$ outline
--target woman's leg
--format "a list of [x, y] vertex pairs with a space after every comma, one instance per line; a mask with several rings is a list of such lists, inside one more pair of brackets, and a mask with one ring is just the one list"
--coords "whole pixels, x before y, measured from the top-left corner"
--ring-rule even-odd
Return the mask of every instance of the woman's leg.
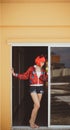
[[[40, 103], [42, 98], [42, 94], [40, 93], [36, 94], [38, 95], [39, 104]], [[40, 127], [36, 124], [35, 125], [36, 127]], [[37, 115], [36, 114], [36, 116], [37, 116]]]
[[36, 94], [38, 95], [39, 102], [40, 102], [42, 98], [42, 94], [40, 93]]
[[34, 103], [34, 107], [31, 114], [30, 123], [31, 127], [37, 127], [37, 125], [35, 125], [35, 121], [37, 116], [38, 111], [40, 107], [40, 103], [42, 96], [42, 94], [38, 94], [34, 92], [30, 94], [32, 95], [31, 96]]

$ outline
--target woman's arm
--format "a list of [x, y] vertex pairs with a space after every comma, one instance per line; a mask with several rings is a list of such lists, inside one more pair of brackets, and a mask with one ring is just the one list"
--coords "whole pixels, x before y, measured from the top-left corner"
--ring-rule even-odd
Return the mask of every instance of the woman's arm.
[[31, 70], [32, 72], [32, 67], [29, 67], [27, 71], [21, 74], [18, 74], [14, 72], [14, 69], [12, 69], [12, 75], [17, 78], [24, 80], [27, 80], [29, 77]]

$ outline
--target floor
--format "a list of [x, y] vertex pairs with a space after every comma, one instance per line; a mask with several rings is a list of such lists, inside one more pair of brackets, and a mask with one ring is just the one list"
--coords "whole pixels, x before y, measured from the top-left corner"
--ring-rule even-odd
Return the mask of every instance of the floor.
[[[41, 127], [39, 128], [35, 128], [35, 130], [70, 130], [70, 128], [57, 128], [59, 127], [55, 128], [56, 127], [52, 128], [45, 127]], [[17, 128], [12, 128], [12, 130], [32, 130], [32, 128], [28, 127], [21, 127]]]

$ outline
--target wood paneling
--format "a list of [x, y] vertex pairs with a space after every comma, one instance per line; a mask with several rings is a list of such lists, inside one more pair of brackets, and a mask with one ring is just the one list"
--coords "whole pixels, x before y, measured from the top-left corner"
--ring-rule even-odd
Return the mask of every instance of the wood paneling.
[[31, 3], [29, 2], [34, 3], [39, 3], [43, 2], [41, 3], [48, 2], [70, 2], [70, 0], [0, 0], [1, 3], [13, 3], [11, 2], [15, 3], [19, 2], [20, 4], [20, 2], [25, 3]]
[[2, 24], [0, 25], [6, 26], [4, 25], [9, 26], [34, 26], [38, 27], [45, 26], [49, 27], [49, 25], [51, 29], [52, 25], [54, 28], [54, 26], [58, 27], [57, 26], [59, 27], [64, 26], [69, 26], [70, 24], [70, 3], [39, 3], [41, 4], [37, 3], [30, 3], [32, 4], [26, 3], [28, 4], [24, 3], [25, 4], [19, 3], [20, 4], [16, 3], [15, 4], [13, 3], [4, 3], [6, 4], [2, 4]]

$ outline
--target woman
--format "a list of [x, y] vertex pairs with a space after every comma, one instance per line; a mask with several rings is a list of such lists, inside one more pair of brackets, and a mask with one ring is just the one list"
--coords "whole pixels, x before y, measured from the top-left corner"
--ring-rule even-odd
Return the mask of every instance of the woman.
[[29, 121], [30, 127], [34, 128], [38, 128], [39, 127], [35, 122], [39, 108], [40, 108], [40, 103], [42, 98], [43, 92], [44, 94], [43, 86], [45, 81], [47, 81], [48, 77], [46, 71], [42, 68], [44, 65], [44, 64], [46, 61], [44, 56], [39, 56], [35, 59], [35, 63], [36, 65], [29, 67], [27, 71], [24, 73], [20, 74], [16, 74], [14, 71], [14, 69], [12, 69], [12, 75], [17, 78], [24, 80], [25, 80], [29, 79], [30, 85], [30, 94], [34, 104], [34, 106], [32, 110], [31, 116]]

